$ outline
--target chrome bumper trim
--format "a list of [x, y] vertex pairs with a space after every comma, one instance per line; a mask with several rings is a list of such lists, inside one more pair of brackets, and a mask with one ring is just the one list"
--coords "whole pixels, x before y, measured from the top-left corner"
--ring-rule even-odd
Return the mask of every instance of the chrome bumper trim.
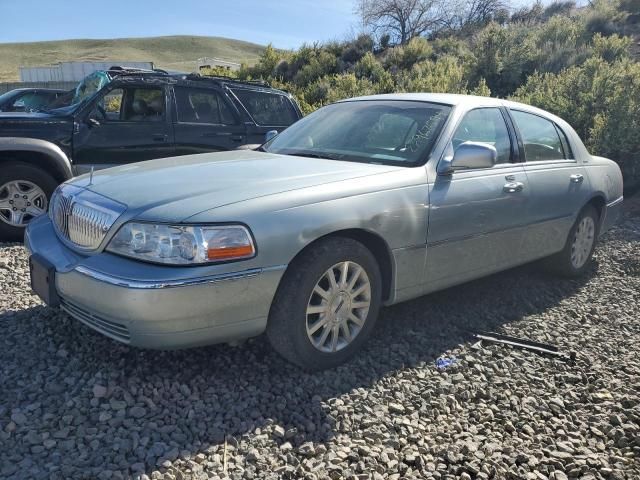
[[624, 198], [625, 197], [621, 196], [620, 197], [613, 201], [607, 204], [607, 208], [609, 208], [618, 205], [618, 204], [623, 202]]
[[226, 281], [232, 281], [256, 277], [264, 271], [283, 268], [285, 266], [271, 267], [265, 269], [259, 268], [251, 269], [239, 272], [234, 272], [201, 277], [177, 280], [156, 281], [134, 280], [118, 277], [107, 274], [82, 266], [76, 266], [74, 270], [79, 273], [87, 276], [96, 280], [120, 287], [135, 289], [156, 289], [173, 288], [196, 285], [216, 283]]

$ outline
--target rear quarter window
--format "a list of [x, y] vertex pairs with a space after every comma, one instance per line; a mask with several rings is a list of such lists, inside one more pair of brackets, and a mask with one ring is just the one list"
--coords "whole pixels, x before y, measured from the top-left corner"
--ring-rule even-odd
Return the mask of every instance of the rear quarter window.
[[255, 90], [237, 88], [232, 90], [235, 95], [258, 125], [269, 126], [288, 126], [298, 120], [298, 115], [290, 99], [285, 95]]

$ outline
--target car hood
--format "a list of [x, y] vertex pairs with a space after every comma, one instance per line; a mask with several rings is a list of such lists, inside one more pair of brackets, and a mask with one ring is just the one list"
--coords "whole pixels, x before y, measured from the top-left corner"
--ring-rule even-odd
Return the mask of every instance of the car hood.
[[85, 175], [72, 181], [75, 185], [80, 186], [126, 205], [130, 216], [151, 220], [180, 221], [203, 211], [235, 203], [284, 192], [402, 169], [398, 167], [281, 155], [252, 151], [232, 151], [226, 152], [175, 157], [137, 163], [95, 172], [92, 177]]

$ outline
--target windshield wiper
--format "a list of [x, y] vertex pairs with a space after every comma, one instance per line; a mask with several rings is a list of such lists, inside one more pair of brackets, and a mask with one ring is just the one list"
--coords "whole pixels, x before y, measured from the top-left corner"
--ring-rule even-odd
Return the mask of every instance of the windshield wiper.
[[286, 155], [306, 157], [309, 158], [325, 159], [336, 160], [341, 160], [344, 156], [344, 155], [325, 153], [321, 153], [323, 154], [313, 152], [305, 151], [294, 151], [285, 153]]

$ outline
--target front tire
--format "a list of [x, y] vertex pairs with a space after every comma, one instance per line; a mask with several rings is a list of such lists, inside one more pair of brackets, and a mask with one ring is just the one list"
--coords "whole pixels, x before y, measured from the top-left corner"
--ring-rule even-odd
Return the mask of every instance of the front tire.
[[597, 210], [591, 205], [586, 205], [579, 214], [568, 236], [564, 249], [560, 252], [552, 256], [547, 260], [547, 264], [552, 271], [562, 276], [569, 277], [580, 277], [589, 267], [590, 263], [596, 243], [598, 235], [599, 216]]
[[24, 236], [24, 230], [29, 221], [37, 216], [47, 212], [49, 199], [57, 186], [56, 180], [44, 171], [30, 164], [21, 162], [4, 163], [0, 169], [0, 241], [21, 241]]
[[373, 254], [361, 243], [347, 237], [332, 237], [320, 241], [305, 252], [290, 265], [279, 287], [272, 305], [266, 332], [269, 340], [274, 349], [287, 360], [307, 370], [321, 370], [334, 367], [345, 362], [358, 351], [370, 335], [378, 315], [381, 299], [381, 273]]

